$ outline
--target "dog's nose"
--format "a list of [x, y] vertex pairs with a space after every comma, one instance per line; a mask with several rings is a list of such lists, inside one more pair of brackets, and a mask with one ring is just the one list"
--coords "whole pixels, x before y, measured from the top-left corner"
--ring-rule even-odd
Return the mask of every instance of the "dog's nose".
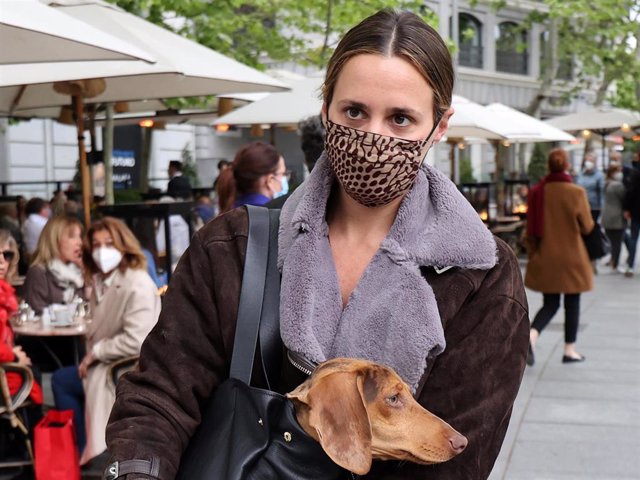
[[468, 443], [468, 441], [466, 437], [457, 433], [450, 436], [448, 440], [453, 451], [457, 454], [461, 453], [466, 447]]

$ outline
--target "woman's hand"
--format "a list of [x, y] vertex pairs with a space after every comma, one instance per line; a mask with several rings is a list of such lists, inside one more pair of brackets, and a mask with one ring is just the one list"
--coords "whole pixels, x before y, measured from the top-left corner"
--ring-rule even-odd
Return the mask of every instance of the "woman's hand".
[[88, 369], [96, 360], [95, 356], [94, 356], [93, 352], [88, 352], [82, 360], [78, 368], [79, 370], [79, 374], [80, 378], [86, 378], [88, 370]]
[[16, 360], [19, 365], [27, 366], [31, 366], [31, 361], [27, 354], [23, 351], [21, 346], [16, 346], [13, 348], [13, 352], [17, 359], [18, 360]]

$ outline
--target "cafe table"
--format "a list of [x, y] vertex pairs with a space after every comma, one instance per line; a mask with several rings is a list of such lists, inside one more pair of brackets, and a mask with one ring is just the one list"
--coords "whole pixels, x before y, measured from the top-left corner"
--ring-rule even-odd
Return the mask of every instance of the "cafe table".
[[78, 318], [72, 323], [68, 325], [60, 325], [50, 324], [44, 325], [40, 318], [36, 316], [36, 319], [12, 326], [14, 333], [18, 336], [32, 337], [40, 340], [40, 343], [60, 369], [63, 365], [59, 358], [49, 346], [45, 340], [54, 337], [73, 337], [74, 355], [74, 361], [77, 366], [80, 362], [80, 355], [81, 343], [87, 330], [87, 326], [90, 320]]

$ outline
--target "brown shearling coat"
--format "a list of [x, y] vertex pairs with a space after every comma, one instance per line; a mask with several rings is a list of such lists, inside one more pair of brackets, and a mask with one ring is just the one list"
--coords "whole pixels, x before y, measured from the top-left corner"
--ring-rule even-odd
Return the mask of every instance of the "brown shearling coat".
[[593, 273], [589, 257], [581, 235], [589, 233], [594, 227], [585, 190], [578, 185], [562, 182], [554, 182], [544, 185], [544, 217], [543, 236], [537, 248], [531, 249], [525, 277], [525, 285], [533, 290], [544, 293], [555, 293], [574, 294], [588, 291], [593, 288]]
[[[190, 246], [174, 273], [158, 323], [143, 345], [138, 371], [126, 374], [118, 384], [116, 400], [107, 429], [107, 444], [113, 461], [160, 458], [160, 479], [173, 480], [182, 453], [201, 418], [200, 406], [209, 398], [214, 388], [228, 377], [247, 238], [247, 218], [245, 209], [237, 209], [210, 222], [194, 235]], [[421, 382], [418, 401], [468, 437], [470, 446], [460, 455], [445, 464], [426, 466], [405, 462], [375, 462], [371, 473], [361, 478], [385, 480], [397, 479], [480, 480], [488, 477], [501, 447], [525, 366], [529, 326], [527, 303], [518, 264], [508, 245], [498, 240], [498, 263], [492, 270], [473, 270], [451, 269], [439, 274], [432, 268], [425, 268], [425, 275], [436, 296], [447, 342], [446, 350], [431, 363]], [[129, 474], [127, 480], [150, 477]]]

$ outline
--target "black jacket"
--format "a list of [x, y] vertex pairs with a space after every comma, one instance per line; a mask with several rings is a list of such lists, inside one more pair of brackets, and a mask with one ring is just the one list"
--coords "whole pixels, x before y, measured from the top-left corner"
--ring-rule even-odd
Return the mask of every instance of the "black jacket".
[[631, 217], [640, 221], [640, 168], [632, 168], [629, 175], [623, 206], [623, 210], [631, 212]]
[[167, 194], [175, 198], [187, 199], [192, 196], [192, 187], [188, 178], [184, 176], [175, 176], [169, 181], [167, 190]]

